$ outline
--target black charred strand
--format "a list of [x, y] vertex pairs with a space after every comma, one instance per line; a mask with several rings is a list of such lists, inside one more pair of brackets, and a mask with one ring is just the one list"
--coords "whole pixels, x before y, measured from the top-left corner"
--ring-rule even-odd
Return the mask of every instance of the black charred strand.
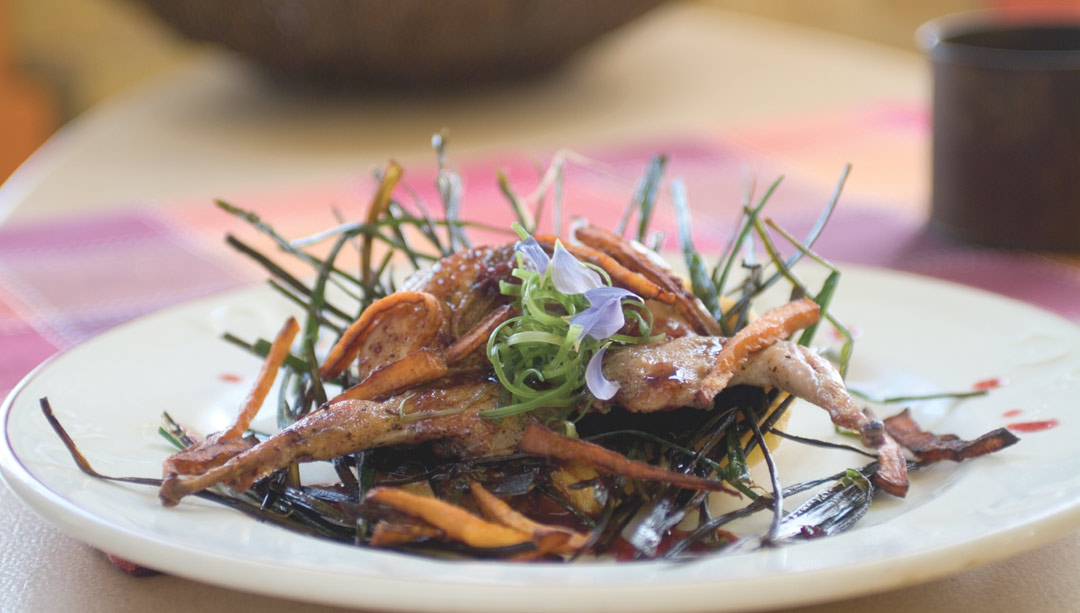
[[95, 478], [106, 480], [160, 487], [162, 480], [155, 478], [127, 477], [115, 477], [103, 475], [95, 470], [77, 448], [74, 442], [56, 417], [48, 399], [43, 397], [39, 399], [39, 406], [44, 416], [53, 430], [60, 439], [77, 466], [83, 473]]
[[[761, 424], [763, 431], [772, 429], [788, 411], [795, 400], [795, 396], [788, 394], [784, 394], [784, 399], [780, 401], [776, 408], [771, 412]], [[777, 390], [771, 390], [767, 397], [770, 408], [782, 394]]]
[[[338, 540], [339, 528], [324, 518], [325, 508], [315, 513], [312, 505], [303, 506], [295, 500], [288, 501], [291, 507], [288, 513], [277, 512], [273, 509], [262, 510], [258, 501], [233, 495], [223, 495], [210, 490], [204, 490], [193, 495], [240, 511], [258, 520], [276, 524], [303, 533]], [[42, 398], [39, 402], [43, 415], [62, 442], [82, 473], [97, 479], [161, 488], [163, 480], [159, 478], [127, 477], [118, 477], [101, 474], [94, 469], [81, 453], [62, 425], [56, 417], [47, 398]], [[297, 509], [307, 509], [308, 512], [301, 512]], [[297, 523], [297, 519], [303, 519], [302, 523]]]
[[766, 443], [752, 411], [744, 409], [744, 414], [749, 425], [759, 446], [769, 472], [773, 496], [773, 518], [767, 537], [770, 541], [775, 540], [775, 536], [778, 532], [784, 515], [783, 500], [783, 490], [780, 484], [778, 471], [771, 453]]
[[856, 471], [851, 470], [832, 487], [802, 504], [784, 518], [776, 533], [769, 536], [769, 544], [780, 544], [790, 541], [815, 539], [842, 533], [852, 528], [868, 511], [875, 489], [871, 482]]
[[[662, 557], [666, 559], [673, 559], [677, 558], [692, 546], [715, 535], [716, 531], [725, 525], [739, 519], [744, 518], [767, 509], [774, 503], [773, 497], [762, 497], [741, 508], [715, 517], [708, 521], [703, 522], [688, 535], [674, 544]], [[821, 486], [826, 483], [837, 481], [848, 475], [848, 469], [823, 478], [805, 481], [785, 488], [782, 492], [783, 497], [790, 497]], [[877, 462], [872, 462], [856, 470], [859, 474], [868, 479], [877, 471]], [[909, 470], [915, 470], [918, 466], [914, 463], [908, 462]]]
[[588, 539], [583, 547], [572, 555], [568, 561], [573, 562], [577, 560], [588, 551], [596, 549], [612, 522], [617, 504], [614, 496], [609, 494], [606, 498], [599, 520], [593, 525]]
[[729, 411], [721, 414], [715, 426], [711, 432], [695, 441], [691, 444], [691, 448], [697, 447], [698, 451], [694, 455], [688, 467], [692, 469], [703, 461], [707, 461], [712, 462], [707, 457], [721, 440], [726, 436], [729, 430], [735, 422], [737, 414], [733, 411]]
[[487, 548], [476, 548], [452, 541], [426, 540], [421, 542], [400, 545], [389, 548], [402, 553], [412, 554], [430, 558], [465, 559], [504, 559], [530, 553], [536, 550], [535, 544], [529, 542], [510, 546]]
[[863, 449], [850, 445], [826, 441], [794, 435], [778, 429], [769, 427], [765, 432], [771, 433], [782, 438], [806, 445], [815, 447], [840, 450], [853, 452], [871, 458], [876, 458], [876, 455]]
[[644, 500], [640, 497], [635, 497], [621, 502], [615, 509], [612, 519], [609, 523], [604, 537], [596, 544], [596, 548], [599, 553], [606, 553], [612, 548], [616, 540], [621, 537], [627, 527], [644, 505]]

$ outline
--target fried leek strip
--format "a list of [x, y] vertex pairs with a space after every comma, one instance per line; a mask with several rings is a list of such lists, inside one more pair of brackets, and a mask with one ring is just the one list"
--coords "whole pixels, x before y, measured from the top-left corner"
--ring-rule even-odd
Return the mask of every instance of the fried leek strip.
[[716, 365], [704, 379], [697, 393], [699, 401], [703, 404], [711, 402], [720, 391], [725, 388], [740, 366], [746, 362], [750, 355], [785, 339], [793, 333], [818, 321], [820, 313], [820, 306], [809, 298], [803, 298], [770, 310], [743, 328], [727, 341], [717, 356]]
[[540, 552], [565, 553], [575, 553], [588, 543], [588, 536], [565, 528], [542, 524], [531, 519], [513, 509], [505, 502], [488, 491], [479, 482], [470, 482], [470, 491], [480, 510], [487, 518], [500, 524], [531, 535]]
[[[602, 269], [610, 275], [612, 284], [632, 291], [643, 299], [654, 299], [667, 304], [672, 304], [675, 300], [675, 296], [667, 292], [644, 276], [627, 268], [610, 256], [598, 250], [581, 245], [563, 243], [564, 247], [573, 255], [580, 260], [596, 266]], [[552, 250], [557, 239], [551, 236], [541, 235], [535, 235], [535, 239], [548, 250]]]
[[300, 328], [295, 318], [289, 317], [274, 340], [251, 389], [241, 406], [239, 413], [230, 427], [212, 435], [206, 439], [165, 459], [162, 466], [163, 476], [197, 474], [223, 464], [258, 443], [253, 437], [242, 437], [261, 407], [290, 351], [291, 346]]
[[366, 496], [366, 500], [381, 504], [418, 518], [437, 528], [452, 539], [476, 548], [491, 548], [518, 545], [533, 541], [531, 535], [509, 527], [486, 521], [451, 503], [432, 497], [416, 495], [398, 488], [386, 487], [378, 487], [371, 490]]
[[292, 343], [299, 331], [299, 326], [295, 318], [289, 317], [274, 340], [257, 376], [255, 384], [243, 404], [239, 414], [231, 427], [215, 436], [216, 440], [222, 440], [239, 437], [248, 429], [250, 423], [261, 407], [276, 378], [277, 374], [289, 353]]
[[447, 373], [447, 363], [439, 353], [431, 349], [423, 348], [415, 352], [375, 370], [359, 384], [349, 388], [331, 400], [331, 403], [347, 400], [369, 400], [405, 389], [412, 386], [438, 379]]
[[592, 224], [588, 224], [575, 229], [575, 237], [586, 245], [608, 254], [625, 267], [631, 270], [635, 269], [666, 292], [674, 297], [674, 305], [693, 327], [698, 334], [709, 335], [720, 335], [722, 330], [718, 322], [704, 310], [695, 296], [685, 288], [681, 279], [669, 270], [658, 264], [613, 232]]
[[325, 380], [333, 379], [342, 373], [357, 356], [365, 340], [374, 328], [377, 320], [393, 311], [403, 307], [410, 309], [418, 306], [424, 309], [426, 315], [423, 326], [418, 329], [411, 346], [415, 349], [425, 346], [433, 340], [438, 333], [443, 323], [443, 315], [438, 299], [429, 293], [412, 291], [399, 291], [372, 303], [344, 333], [328, 354], [319, 370], [320, 377]]
[[598, 445], [584, 441], [563, 436], [536, 424], [530, 424], [526, 429], [518, 444], [519, 450], [527, 454], [567, 461], [579, 460], [607, 472], [639, 480], [664, 482], [687, 489], [710, 491], [720, 491], [739, 496], [738, 493], [724, 485], [721, 481], [704, 479], [691, 475], [667, 470], [642, 462], [631, 460], [622, 455]]
[[[396, 162], [390, 161], [376, 191], [367, 213], [367, 224], [375, 224], [390, 206], [392, 193], [403, 173], [402, 167]], [[362, 280], [365, 285], [372, 282], [372, 269], [373, 237], [369, 234], [364, 234], [361, 252], [361, 262]]]
[[427, 539], [445, 538], [445, 533], [433, 526], [422, 523], [393, 523], [386, 521], [379, 521], [373, 529], [369, 544], [374, 547], [390, 547], [419, 541]]

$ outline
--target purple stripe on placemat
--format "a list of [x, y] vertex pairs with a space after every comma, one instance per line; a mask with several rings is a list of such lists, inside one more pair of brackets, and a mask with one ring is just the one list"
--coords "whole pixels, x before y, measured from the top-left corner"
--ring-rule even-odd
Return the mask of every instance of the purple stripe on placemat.
[[43, 224], [0, 229], [0, 321], [0, 343], [8, 355], [0, 362], [0, 388], [6, 388], [55, 349], [63, 349], [115, 325], [160, 308], [235, 287], [249, 280], [237, 272], [231, 263], [212, 260], [199, 246], [198, 242], [152, 212], [139, 210]]

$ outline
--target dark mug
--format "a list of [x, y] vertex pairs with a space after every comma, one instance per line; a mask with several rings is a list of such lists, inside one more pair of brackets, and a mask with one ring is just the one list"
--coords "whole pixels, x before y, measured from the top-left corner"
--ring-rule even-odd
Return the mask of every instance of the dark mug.
[[920, 27], [917, 37], [933, 64], [933, 152], [931, 226], [957, 238], [994, 246], [1057, 250], [1080, 250], [1080, 16], [1016, 15], [998, 12], [980, 12], [945, 17]]

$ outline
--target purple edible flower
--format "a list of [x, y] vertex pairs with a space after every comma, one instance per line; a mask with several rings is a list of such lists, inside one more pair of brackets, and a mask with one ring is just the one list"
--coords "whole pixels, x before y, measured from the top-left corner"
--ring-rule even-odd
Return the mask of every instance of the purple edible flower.
[[564, 294], [570, 295], [583, 294], [589, 290], [603, 287], [603, 283], [599, 274], [595, 271], [587, 267], [575, 258], [560, 242], [556, 241], [554, 253], [551, 259], [551, 279], [556, 289]]
[[596, 307], [611, 300], [620, 300], [631, 298], [641, 300], [639, 296], [632, 291], [617, 287], [609, 286], [604, 286], [588, 290], [584, 293], [591, 306]]
[[618, 383], [609, 380], [605, 378], [602, 370], [602, 362], [607, 346], [604, 346], [591, 357], [587, 366], [585, 376], [588, 389], [593, 396], [600, 400], [609, 400], [614, 397], [620, 387]]
[[593, 306], [572, 317], [570, 321], [571, 325], [580, 325], [583, 329], [579, 339], [587, 335], [597, 340], [604, 340], [621, 329], [625, 322], [621, 301], [617, 298], [612, 298], [602, 303], [598, 306]]
[[578, 339], [587, 335], [597, 340], [603, 340], [614, 334], [623, 327], [625, 320], [621, 300], [629, 298], [640, 299], [637, 295], [626, 289], [607, 286], [603, 286], [585, 291], [585, 297], [592, 306], [571, 318], [570, 323], [582, 326], [583, 330]]
[[549, 264], [550, 259], [539, 243], [532, 237], [530, 236], [523, 240], [519, 241], [515, 247], [515, 252], [523, 255], [524, 265], [532, 270], [542, 275], [544, 274]]

